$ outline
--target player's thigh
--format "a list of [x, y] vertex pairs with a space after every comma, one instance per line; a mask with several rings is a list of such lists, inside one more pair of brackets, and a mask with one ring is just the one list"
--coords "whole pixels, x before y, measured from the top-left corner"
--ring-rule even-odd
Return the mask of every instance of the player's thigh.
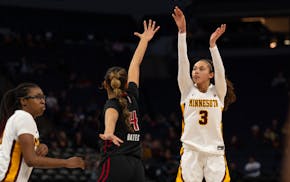
[[[182, 156], [181, 157], [181, 162], [180, 167], [181, 171], [178, 175], [182, 176], [182, 179], [186, 182], [202, 182], [203, 176], [202, 155], [201, 157], [199, 152], [198, 152], [186, 149], [184, 149], [184, 152]], [[181, 178], [177, 176], [177, 179]]]
[[131, 160], [132, 167], [134, 170], [134, 174], [130, 181], [131, 182], [137, 182], [135, 181], [141, 182], [145, 182], [145, 170], [142, 162], [141, 159], [140, 159], [133, 157], [129, 157], [128, 160]]
[[126, 158], [126, 156], [124, 156], [118, 155], [120, 156], [116, 156], [110, 157], [103, 163], [101, 168], [98, 173], [98, 180], [96, 181], [114, 182], [117, 181], [129, 181], [130, 179], [133, 175], [133, 170], [132, 166], [128, 161]]
[[215, 156], [209, 156], [206, 161], [206, 164], [204, 170], [205, 178], [207, 182], [226, 181], [224, 180], [229, 179], [229, 176], [226, 163], [225, 157], [222, 155], [217, 156], [213, 155]]

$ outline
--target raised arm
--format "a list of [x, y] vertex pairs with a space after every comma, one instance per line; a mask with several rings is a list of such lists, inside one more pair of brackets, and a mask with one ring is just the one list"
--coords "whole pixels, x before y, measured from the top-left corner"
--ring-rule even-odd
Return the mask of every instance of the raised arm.
[[224, 100], [227, 90], [226, 80], [225, 75], [225, 71], [221, 56], [216, 45], [216, 42], [219, 37], [225, 32], [226, 28], [226, 24], [223, 24], [219, 27], [211, 34], [209, 42], [210, 46], [210, 50], [213, 62], [213, 64], [215, 72], [215, 84], [217, 91], [217, 93], [221, 101], [224, 102]]
[[181, 94], [181, 100], [182, 102], [192, 87], [193, 86], [193, 82], [190, 76], [190, 65], [187, 54], [186, 35], [186, 22], [185, 17], [182, 11], [177, 7], [175, 7], [171, 17], [173, 17], [178, 28], [178, 79], [178, 83]]
[[148, 26], [146, 21], [143, 22], [144, 28], [144, 32], [141, 34], [137, 32], [134, 32], [134, 35], [139, 37], [140, 38], [139, 43], [136, 49], [130, 64], [128, 72], [128, 82], [133, 82], [137, 84], [138, 87], [139, 85], [140, 65], [141, 64], [146, 50], [148, 45], [148, 43], [153, 37], [155, 33], [159, 30], [160, 26], [155, 27], [156, 22], [150, 19], [148, 22]]

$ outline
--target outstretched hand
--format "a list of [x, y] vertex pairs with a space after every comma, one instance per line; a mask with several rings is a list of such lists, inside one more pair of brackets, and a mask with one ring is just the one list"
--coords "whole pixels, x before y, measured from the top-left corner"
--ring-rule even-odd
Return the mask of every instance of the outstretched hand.
[[144, 28], [144, 32], [141, 34], [137, 32], [134, 32], [134, 35], [139, 37], [139, 38], [144, 40], [149, 41], [153, 38], [154, 34], [160, 29], [160, 26], [154, 27], [156, 26], [156, 22], [151, 20], [150, 18], [148, 22], [148, 23], [144, 20], [143, 24]]
[[215, 30], [216, 31], [212, 33], [210, 37], [209, 44], [210, 42], [210, 47], [214, 47], [216, 44], [217, 39], [225, 32], [226, 28], [226, 24], [223, 24]]
[[108, 140], [112, 141], [115, 145], [120, 146], [120, 143], [123, 143], [123, 140], [122, 140], [113, 134], [99, 134], [99, 137], [103, 140]]
[[180, 33], [186, 32], [186, 22], [185, 17], [182, 11], [179, 7], [176, 6], [174, 9], [174, 13], [173, 11], [172, 16], [174, 19]]

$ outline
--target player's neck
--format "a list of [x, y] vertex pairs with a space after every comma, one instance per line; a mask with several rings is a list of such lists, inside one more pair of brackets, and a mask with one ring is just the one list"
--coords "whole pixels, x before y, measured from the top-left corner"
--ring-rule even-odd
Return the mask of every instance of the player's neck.
[[209, 87], [210, 83], [205, 83], [201, 84], [197, 84], [197, 87], [200, 92], [205, 93], [206, 93]]
[[108, 98], [108, 99], [112, 99], [116, 97], [114, 93], [112, 92], [107, 91], [109, 92], [107, 92]]

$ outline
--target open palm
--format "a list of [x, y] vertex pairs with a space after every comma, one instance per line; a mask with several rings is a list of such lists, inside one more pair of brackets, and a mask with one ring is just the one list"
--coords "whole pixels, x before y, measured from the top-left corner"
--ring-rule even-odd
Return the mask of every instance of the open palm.
[[172, 16], [174, 19], [179, 31], [181, 32], [185, 32], [186, 30], [186, 22], [185, 17], [182, 11], [179, 7], [176, 6], [174, 9], [174, 13], [173, 11]]
[[216, 42], [221, 35], [225, 32], [226, 28], [226, 24], [223, 24], [215, 30], [216, 31], [212, 33], [210, 37], [210, 41], [209, 44], [210, 42], [210, 47], [214, 47], [216, 44]]
[[153, 37], [156, 32], [160, 29], [160, 26], [157, 26], [156, 28], [156, 22], [151, 20], [150, 18], [148, 22], [148, 23], [144, 20], [143, 24], [144, 28], [144, 32], [141, 34], [137, 32], [134, 32], [134, 35], [138, 36], [140, 39], [144, 39], [148, 41], [150, 41]]

